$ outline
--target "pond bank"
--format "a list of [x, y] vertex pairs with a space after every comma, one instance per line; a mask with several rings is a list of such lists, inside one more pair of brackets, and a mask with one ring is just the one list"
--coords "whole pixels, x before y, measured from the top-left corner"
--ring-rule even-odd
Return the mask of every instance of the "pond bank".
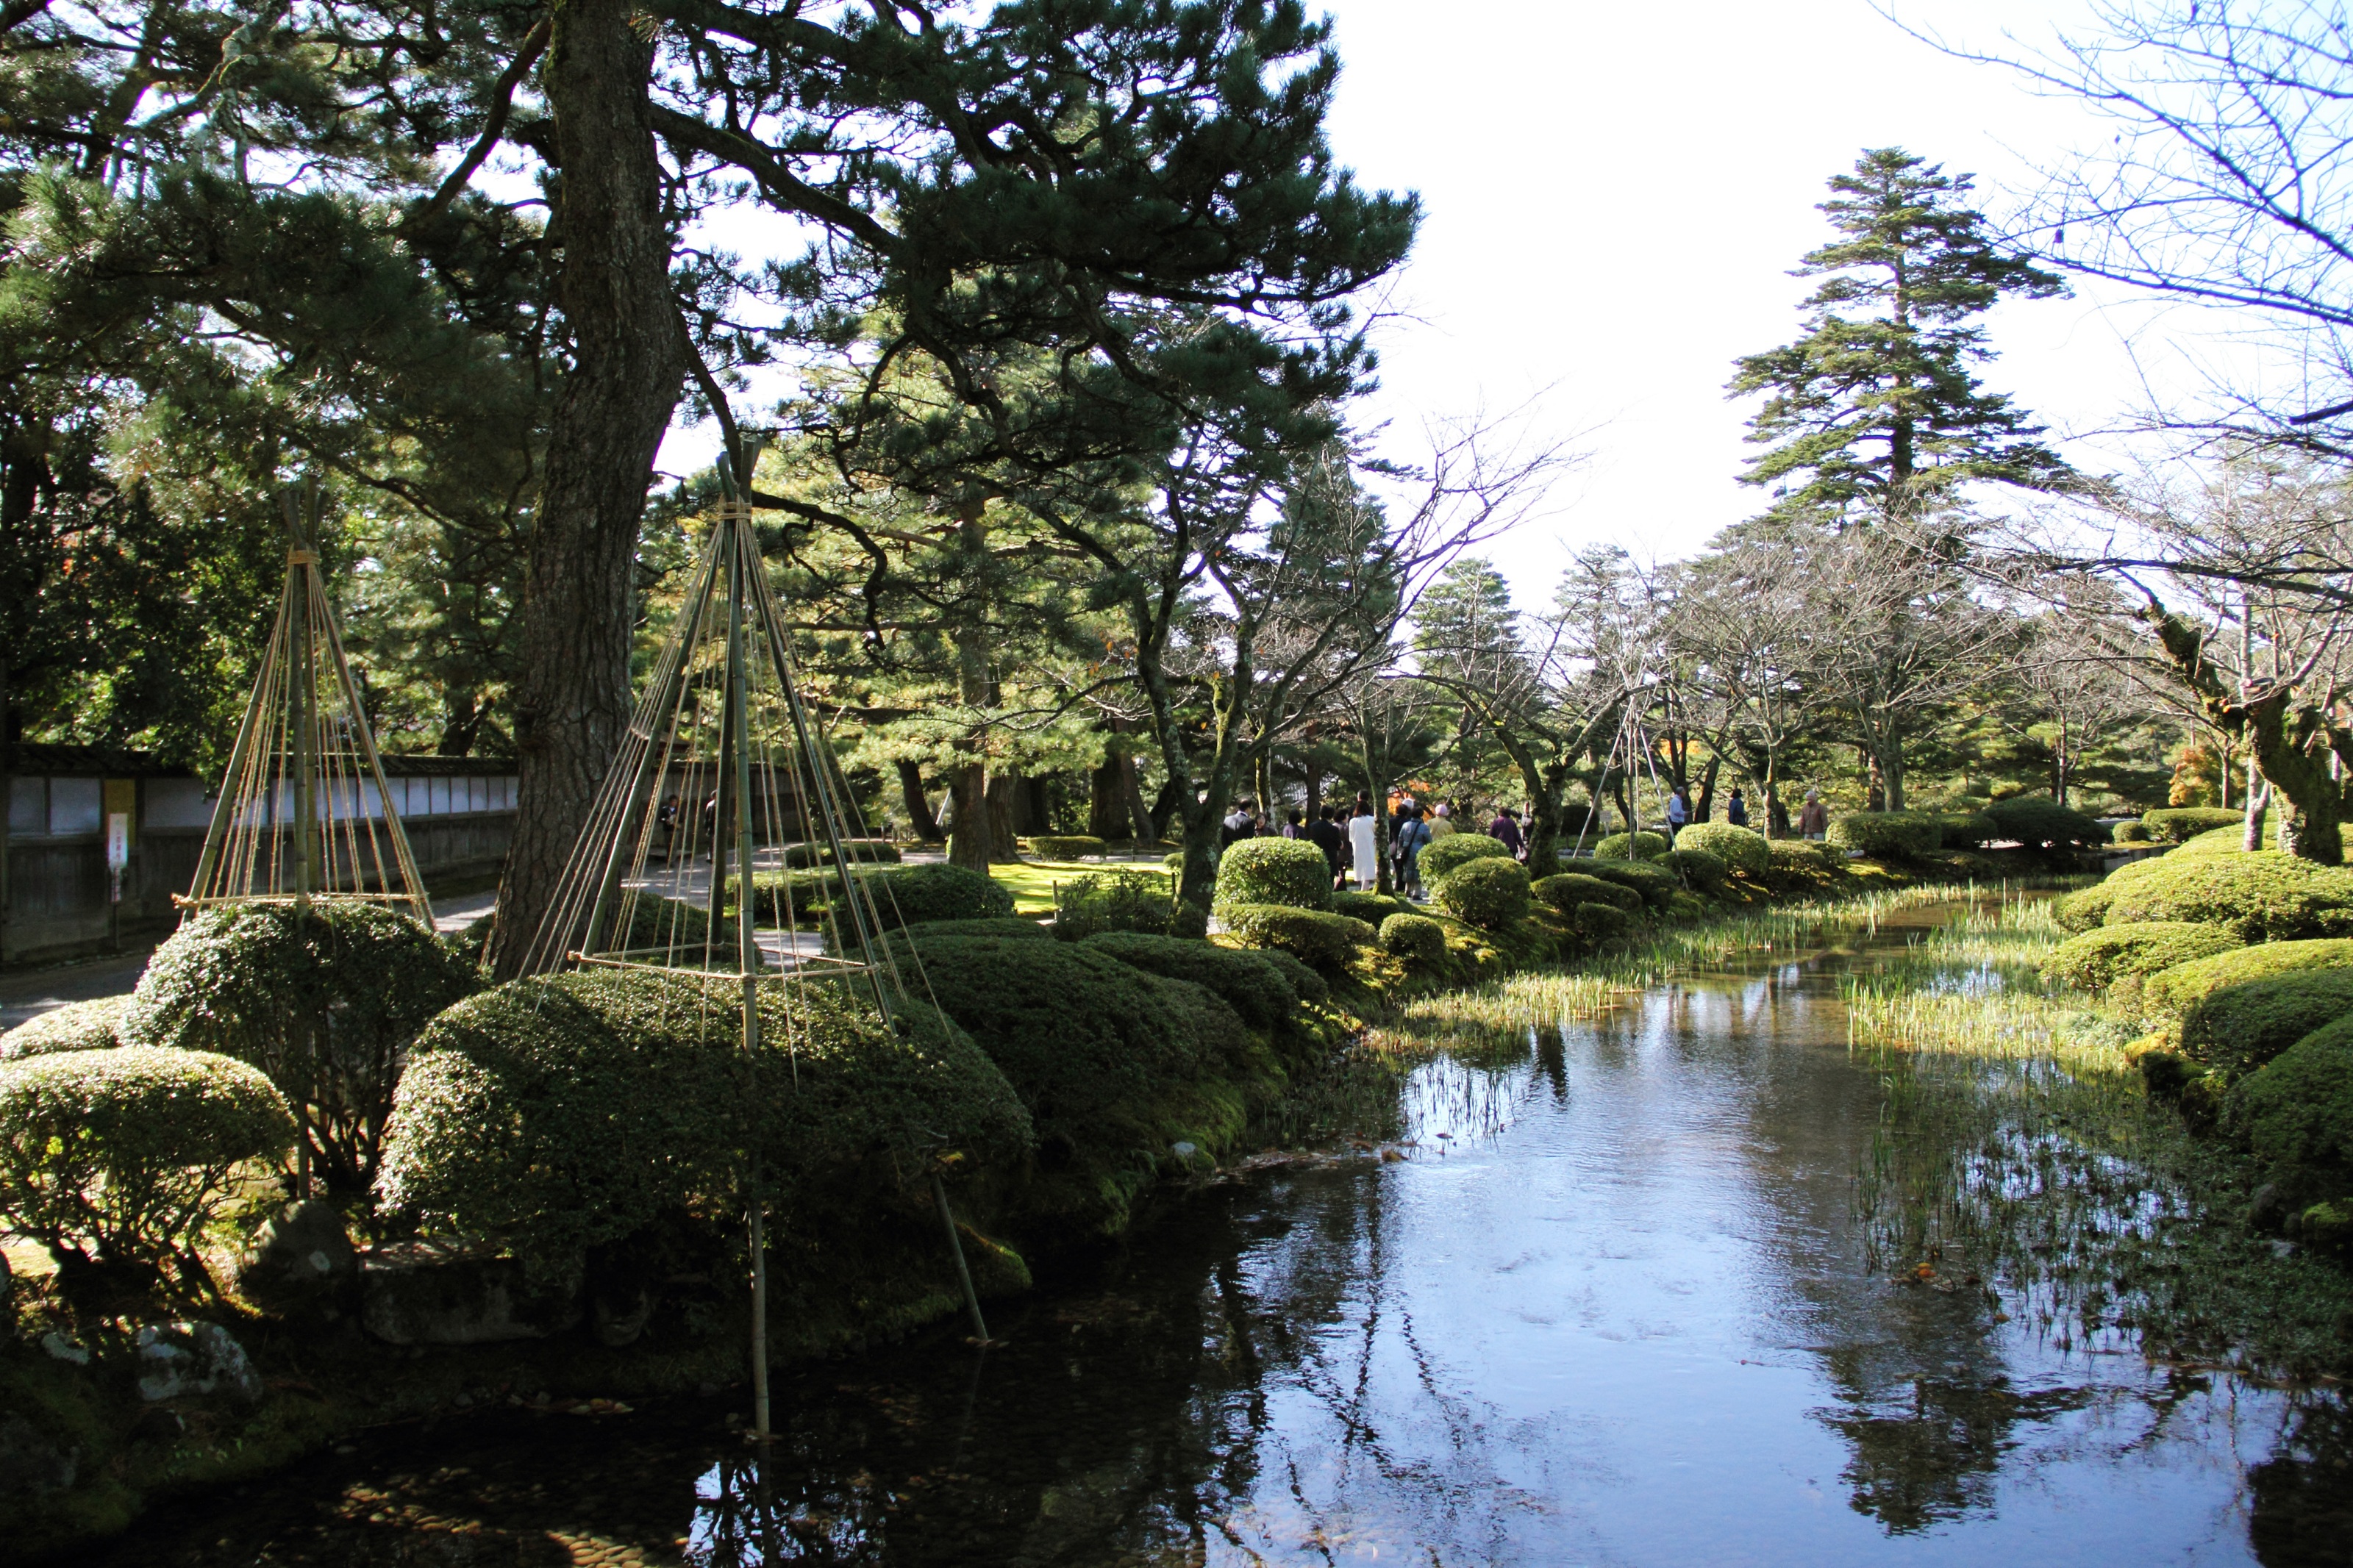
[[[1813, 933], [1790, 921], [1770, 952], [1732, 960], [1674, 959], [1672, 978], [1620, 972], [1598, 1010], [1489, 1030], [1411, 1016], [1373, 1046], [1398, 1091], [1392, 1139], [1202, 1184], [1113, 1257], [1074, 1266], [994, 1315], [1002, 1343], [982, 1354], [941, 1337], [797, 1373], [782, 1396], [786, 1429], [765, 1459], [739, 1441], [734, 1395], [658, 1401], [628, 1414], [472, 1415], [378, 1432], [241, 1492], [163, 1507], [99, 1561], [113, 1563], [646, 1562], [1050, 1563], [1367, 1561], [1425, 1549], [1443, 1563], [1811, 1561], [2326, 1562], [2350, 1434], [2337, 1394], [2050, 1331], [2024, 1289], [1962, 1257], [1916, 1258], [1865, 1194], [1892, 1114], [1887, 1064], [1852, 1054], [1844, 981], [1902, 962], [1905, 931]], [[1929, 1118], [1912, 1124], [1915, 1152], [1966, 1156], [1975, 1129]]]

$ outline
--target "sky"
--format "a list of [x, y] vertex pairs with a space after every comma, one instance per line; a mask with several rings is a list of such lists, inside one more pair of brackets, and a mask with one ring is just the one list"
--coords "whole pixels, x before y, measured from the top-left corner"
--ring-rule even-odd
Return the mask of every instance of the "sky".
[[[1382, 386], [1358, 412], [1362, 423], [1384, 426], [1382, 455], [1409, 461], [1428, 449], [1432, 426], [1481, 418], [1512, 418], [1525, 439], [1557, 443], [1581, 456], [1514, 534], [1483, 546], [1528, 606], [1545, 600], [1575, 551], [1597, 541], [1619, 543], [1647, 562], [1689, 556], [1719, 530], [1760, 510], [1761, 493], [1739, 485], [1750, 401], [1724, 395], [1735, 357], [1790, 341], [1810, 281], [1788, 275], [1803, 254], [1831, 237], [1816, 205], [1864, 148], [1895, 144], [1978, 179], [1980, 205], [1998, 216], [2072, 149], [2107, 141], [2111, 130], [2078, 102], [2030, 94], [2012, 72], [1941, 54], [1862, 0], [1686, 0], [1673, 7], [1570, 0], [1324, 0], [1344, 67], [1328, 129], [1336, 156], [1366, 187], [1419, 192], [1426, 219], [1411, 258], [1373, 300]], [[2079, 285], [2073, 299], [2004, 302], [1988, 321], [2000, 357], [1984, 377], [2045, 422], [2063, 453], [2091, 472], [2123, 467], [2114, 430], [2157, 389], [2193, 385], [2220, 331], [2211, 316]], [[1902, 23], [1988, 52], [2013, 54], [2088, 20], [2084, 0], [1891, 0]], [[717, 437], [709, 425], [674, 430], [658, 466], [673, 475], [709, 463]]]

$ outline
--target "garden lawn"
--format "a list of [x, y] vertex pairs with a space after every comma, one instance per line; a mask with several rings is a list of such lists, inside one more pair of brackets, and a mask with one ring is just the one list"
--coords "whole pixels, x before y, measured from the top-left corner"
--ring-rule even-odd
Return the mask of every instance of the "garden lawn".
[[990, 868], [991, 879], [1015, 894], [1017, 914], [1024, 916], [1048, 915], [1055, 911], [1054, 888], [1057, 883], [1069, 883], [1086, 876], [1117, 874], [1151, 876], [1166, 880], [1171, 875], [1155, 858], [1131, 860], [1071, 861], [1035, 860]]

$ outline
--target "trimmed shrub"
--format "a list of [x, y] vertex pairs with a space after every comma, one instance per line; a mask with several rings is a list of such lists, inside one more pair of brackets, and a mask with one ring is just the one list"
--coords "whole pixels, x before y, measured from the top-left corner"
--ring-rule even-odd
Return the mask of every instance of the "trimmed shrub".
[[1564, 872], [1538, 879], [1532, 884], [1532, 896], [1539, 902], [1566, 917], [1573, 916], [1577, 906], [1586, 903], [1605, 903], [1630, 913], [1641, 911], [1646, 902], [1641, 893], [1631, 887], [1578, 872]]
[[385, 1126], [411, 1041], [441, 1011], [479, 989], [480, 978], [418, 921], [377, 904], [324, 900], [305, 911], [277, 905], [225, 906], [201, 910], [157, 949], [121, 1017], [118, 1032], [127, 1045], [218, 1052], [259, 1068], [303, 1115], [311, 1160], [333, 1194], [364, 1197], [375, 1176]]
[[1985, 812], [2000, 828], [2000, 837], [2013, 839], [2027, 847], [2046, 849], [2092, 847], [2108, 842], [2107, 827], [2088, 816], [2042, 795], [2022, 795], [1993, 803]]
[[1029, 842], [1030, 852], [1039, 858], [1050, 860], [1070, 861], [1090, 857], [1099, 857], [1107, 854], [1107, 844], [1103, 838], [1089, 836], [1042, 836], [1031, 837]]
[[2142, 992], [2144, 1002], [2156, 1011], [2183, 1013], [2208, 995], [2222, 989], [2301, 970], [2331, 969], [2353, 965], [2353, 942], [2338, 938], [2305, 941], [2269, 942], [2242, 947], [2180, 964], [2147, 977]]
[[1330, 1000], [1330, 986], [1324, 977], [1290, 952], [1277, 949], [1257, 950], [1256, 955], [1275, 966], [1303, 1005], [1319, 1006]]
[[885, 929], [932, 921], [1009, 916], [1014, 912], [1014, 894], [990, 879], [964, 868], [946, 864], [920, 864], [857, 872], [860, 886], [871, 898], [880, 921]]
[[1679, 887], [1674, 875], [1665, 868], [1645, 862], [1595, 859], [1578, 863], [1578, 869], [1599, 879], [1632, 889], [1653, 909], [1664, 910]]
[[1430, 882], [1431, 900], [1444, 911], [1484, 930], [1500, 930], [1525, 918], [1529, 910], [1531, 884], [1527, 869], [1514, 859], [1482, 857], [1456, 865], [1452, 870]]
[[1567, 912], [1567, 921], [1573, 931], [1588, 942], [1597, 944], [1624, 936], [1631, 927], [1631, 918], [1626, 910], [1615, 904], [1584, 901]]
[[2301, 1038], [2266, 1066], [2240, 1081], [2232, 1091], [2228, 1109], [2231, 1121], [2245, 1132], [2253, 1152], [2297, 1202], [2353, 1195], [2353, 1019], [2341, 1018]]
[[2232, 1080], [2262, 1067], [2316, 1029], [2353, 1014], [2353, 969], [2329, 968], [2284, 973], [2216, 990], [2184, 1009], [2179, 1039], [2183, 1053]]
[[1332, 874], [1323, 851], [1310, 840], [1255, 837], [1236, 842], [1225, 850], [1219, 865], [1215, 905], [1282, 905], [1303, 910], [1328, 910], [1332, 900]]
[[1853, 812], [1831, 820], [1825, 840], [1833, 848], [1881, 859], [1914, 860], [1936, 851], [1942, 845], [1942, 831], [1936, 819], [1921, 813], [1906, 812]]
[[1655, 860], [1663, 857], [1669, 849], [1668, 840], [1662, 835], [1647, 832], [1609, 834], [1597, 841], [1593, 848], [1593, 858], [1614, 860]]
[[1145, 973], [1087, 944], [1011, 942], [982, 938], [955, 938], [924, 944], [924, 958], [944, 1008], [987, 1055], [1028, 1110], [1038, 1140], [1039, 1171], [1050, 1186], [1039, 1201], [1078, 1215], [1089, 1227], [1110, 1233], [1124, 1226], [1132, 1202], [1167, 1152], [1162, 1107], [1198, 1086], [1216, 1064], [1205, 1058], [1216, 1006], [1240, 1030], [1240, 1019], [1200, 987]]
[[1200, 940], [1121, 931], [1090, 936], [1082, 945], [1145, 972], [1200, 985], [1224, 1000], [1251, 1028], [1272, 1029], [1289, 1017], [1299, 1005], [1300, 998], [1283, 972], [1264, 954], [1219, 947]]
[[2129, 879], [2108, 903], [2104, 923], [2114, 925], [2144, 921], [2184, 921], [2225, 925], [2248, 942], [2353, 934], [2353, 869], [2321, 866], [2273, 851], [2227, 856], [2183, 856], [2178, 851], [2158, 860]]
[[295, 1124], [285, 1100], [261, 1072], [241, 1061], [213, 1053], [152, 1047], [66, 1051], [30, 1057], [0, 1066], [0, 1207], [10, 1227], [46, 1245], [63, 1261], [153, 1269], [174, 1259], [193, 1261], [216, 1211], [230, 1194], [239, 1166], [283, 1156], [294, 1143]]
[[1379, 926], [1379, 942], [1384, 950], [1410, 964], [1431, 968], [1442, 965], [1446, 958], [1446, 929], [1440, 921], [1418, 914], [1396, 914], [1388, 916]]
[[1978, 849], [2004, 835], [1996, 819], [1983, 809], [1968, 811], [1950, 811], [1929, 814], [1938, 829], [1940, 847], [1945, 849]]
[[2124, 976], [2145, 976], [2242, 946], [2235, 936], [2220, 927], [2185, 922], [2151, 922], [2112, 927], [2094, 927], [2055, 946], [2044, 959], [2041, 968], [2044, 978], [2084, 990], [2104, 990]]
[[1062, 941], [1081, 941], [1101, 932], [1134, 931], [1161, 935], [1198, 936], [1202, 931], [1185, 929], [1197, 924], [1207, 929], [1201, 912], [1176, 898], [1174, 880], [1148, 874], [1122, 872], [1091, 875], [1056, 885], [1053, 934]]
[[[1053, 932], [1043, 924], [1018, 915], [956, 921], [932, 921], [894, 930], [884, 934], [883, 942], [893, 958], [902, 963], [921, 944], [939, 938], [954, 936], [980, 936], [1034, 941], [1053, 940]], [[827, 952], [835, 952], [831, 931], [827, 933]]]
[[[885, 839], [854, 838], [842, 841], [842, 858], [852, 864], [896, 864], [902, 861], [902, 854], [895, 845]], [[819, 841], [809, 841], [786, 847], [780, 861], [785, 868], [795, 868], [831, 866], [837, 862], [831, 843]]]
[[1727, 867], [1720, 858], [1705, 850], [1677, 847], [1665, 858], [1665, 864], [1688, 886], [1711, 896], [1723, 894], [1727, 885]]
[[0, 1060], [10, 1060], [54, 1053], [112, 1048], [121, 1044], [117, 1029], [130, 998], [121, 995], [70, 1003], [39, 1015], [0, 1036]]
[[1712, 822], [1691, 825], [1676, 837], [1674, 847], [1678, 850], [1707, 853], [1722, 862], [1728, 869], [1746, 877], [1762, 878], [1770, 865], [1767, 838], [1751, 829], [1728, 824]]
[[2180, 807], [2153, 810], [2144, 813], [2140, 822], [2148, 834], [2158, 841], [2178, 844], [2215, 830], [2243, 826], [2243, 811], [2215, 807]]
[[1335, 912], [1363, 921], [1377, 927], [1391, 914], [1419, 912], [1410, 900], [1394, 896], [1339, 889], [1333, 895], [1333, 909]]
[[1237, 904], [1223, 907], [1219, 912], [1229, 932], [1247, 946], [1281, 948], [1313, 967], [1337, 967], [1345, 964], [1355, 949], [1376, 942], [1377, 930], [1366, 921], [1334, 913], [1296, 909], [1289, 906]]
[[[504, 1242], [537, 1278], [566, 1276], [588, 1248], [628, 1237], [687, 1207], [733, 1208], [740, 1199], [740, 1151], [760, 1150], [765, 1192], [774, 1205], [871, 1202], [918, 1179], [935, 1156], [954, 1150], [976, 1167], [1017, 1161], [1029, 1144], [1029, 1119], [1008, 1084], [969, 1039], [925, 1005], [902, 1004], [893, 1030], [834, 985], [793, 985], [772, 981], [759, 986], [764, 1040], [756, 1061], [744, 1063], [738, 982], [643, 972], [584, 972], [508, 984], [448, 1009], [419, 1039], [388, 1131], [379, 1195], [387, 1206], [457, 1233]], [[1054, 953], [1058, 944], [1029, 941], [1020, 947]], [[928, 1191], [909, 1188], [905, 1202], [924, 1202]]]
[[2121, 845], [2138, 845], [2155, 842], [2155, 837], [2148, 826], [2142, 822], [2125, 822], [2113, 825], [2110, 829], [2111, 842]]
[[1419, 852], [1417, 862], [1423, 882], [1432, 884], [1456, 868], [1481, 858], [1512, 858], [1512, 851], [1500, 841], [1483, 834], [1459, 830], [1428, 846]]

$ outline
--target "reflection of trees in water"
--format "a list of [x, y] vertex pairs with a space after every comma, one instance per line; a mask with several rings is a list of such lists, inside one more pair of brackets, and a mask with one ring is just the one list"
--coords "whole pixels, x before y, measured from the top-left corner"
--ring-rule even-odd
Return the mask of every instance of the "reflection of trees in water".
[[2290, 1432], [2269, 1458], [2248, 1472], [2253, 1506], [2250, 1533], [2254, 1551], [2266, 1568], [2339, 1568], [2353, 1561], [2353, 1411], [2341, 1393], [2313, 1395], [2303, 1404]]

